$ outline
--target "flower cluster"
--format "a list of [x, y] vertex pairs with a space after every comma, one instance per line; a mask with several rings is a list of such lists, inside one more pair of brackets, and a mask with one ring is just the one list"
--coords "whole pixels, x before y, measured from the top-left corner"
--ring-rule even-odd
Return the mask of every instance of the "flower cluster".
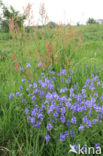
[[[69, 72], [68, 72], [64, 69], [60, 69], [62, 70], [58, 73], [51, 71], [49, 71], [48, 78], [45, 73], [41, 73], [41, 79], [40, 79], [36, 82], [31, 83], [31, 82], [23, 78], [22, 80], [22, 84], [18, 92], [16, 92], [15, 96], [20, 99], [25, 106], [25, 113], [27, 117], [28, 122], [31, 124], [34, 129], [42, 128], [42, 126], [45, 126], [46, 131], [45, 136], [46, 143], [47, 142], [51, 140], [53, 136], [52, 134], [57, 133], [56, 138], [61, 142], [67, 139], [71, 139], [76, 137], [76, 135], [79, 135], [85, 131], [93, 127], [98, 123], [100, 123], [103, 117], [103, 104], [102, 106], [103, 99], [103, 95], [100, 93], [98, 93], [98, 88], [103, 88], [103, 86], [100, 82], [98, 76], [96, 76], [92, 75], [91, 79], [88, 78], [85, 83], [83, 87], [79, 90], [76, 84], [71, 84], [72, 77]], [[9, 97], [9, 99], [13, 98], [15, 94], [11, 93]], [[26, 88], [24, 87], [23, 89], [24, 83], [26, 83]], [[30, 64], [27, 64], [28, 67], [30, 67]]]

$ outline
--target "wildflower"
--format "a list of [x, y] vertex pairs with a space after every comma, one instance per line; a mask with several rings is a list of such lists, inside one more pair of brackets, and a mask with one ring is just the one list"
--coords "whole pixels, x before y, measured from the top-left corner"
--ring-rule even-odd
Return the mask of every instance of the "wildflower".
[[95, 123], [99, 121], [97, 119], [93, 119], [92, 122], [93, 124], [97, 124]]
[[56, 78], [54, 75], [52, 78], [55, 82]]
[[36, 123], [35, 127], [40, 127], [41, 123], [38, 119], [38, 121]]
[[98, 97], [98, 92], [95, 92], [94, 95], [96, 97]]
[[53, 127], [52, 126], [49, 122], [47, 125], [47, 130], [50, 131], [51, 131]]
[[32, 100], [36, 100], [36, 96], [34, 96], [36, 95], [32, 96]]
[[10, 99], [14, 97], [14, 93], [10, 93], [9, 98]]
[[71, 122], [74, 124], [76, 124], [76, 117], [72, 117]]
[[67, 91], [67, 90], [66, 86], [65, 88], [61, 88], [60, 91], [60, 93], [63, 93]]
[[60, 141], [64, 141], [65, 137], [65, 134], [60, 134]]
[[70, 88], [70, 97], [73, 97], [74, 95], [74, 89], [72, 88]]
[[29, 111], [27, 107], [25, 110], [26, 115], [27, 114], [28, 114]]
[[54, 85], [51, 83], [48, 84], [48, 89], [51, 90], [54, 88]]
[[55, 118], [58, 117], [58, 113], [56, 111], [53, 115]]
[[39, 92], [39, 89], [37, 87], [34, 91], [33, 89], [33, 94], [35, 94]]
[[27, 63], [26, 67], [29, 68], [31, 67], [30, 63]]
[[75, 135], [74, 131], [71, 129], [70, 132], [71, 137], [74, 137]]
[[29, 88], [33, 87], [32, 86], [32, 84], [29, 84]]
[[33, 88], [37, 88], [37, 83], [34, 83], [33, 86]]
[[71, 77], [72, 76], [69, 76], [66, 82], [69, 83], [70, 83]]
[[20, 81], [25, 82], [27, 80], [24, 78]]
[[41, 89], [40, 91], [40, 97], [43, 97], [44, 95], [44, 93]]
[[22, 67], [19, 68], [20, 71], [24, 71], [24, 68]]
[[96, 143], [98, 144], [95, 144], [96, 149], [100, 148], [100, 143]]
[[37, 109], [36, 108], [32, 110], [31, 114], [32, 116], [36, 116], [38, 114], [36, 113]]
[[83, 123], [86, 123], [88, 119], [87, 120], [87, 116], [84, 116], [82, 120], [83, 120]]
[[84, 127], [85, 126], [81, 125], [80, 124], [79, 131], [83, 131]]
[[75, 84], [74, 84], [74, 89], [78, 90], [77, 89], [77, 85]]
[[60, 73], [57, 73], [57, 76], [60, 76]]
[[61, 116], [60, 119], [62, 123], [65, 123], [65, 116]]
[[101, 85], [100, 84], [100, 81], [97, 81], [97, 86]]
[[61, 82], [64, 83], [64, 78], [61, 78]]
[[61, 70], [60, 74], [63, 75], [67, 75], [66, 70], [65, 69], [61, 69]]
[[73, 146], [76, 151], [78, 148], [78, 146], [74, 144]]
[[83, 94], [87, 91], [85, 89], [82, 89], [82, 94]]
[[27, 88], [26, 91], [29, 91], [31, 89]]
[[39, 60], [38, 67], [41, 67], [42, 66], [42, 62], [40, 61]]
[[68, 121], [67, 120], [66, 126], [70, 127], [68, 126], [70, 126], [70, 122]]
[[35, 119], [31, 117], [30, 120], [32, 124], [35, 123]]
[[64, 133], [67, 138], [70, 137], [68, 135], [68, 131], [65, 131]]
[[47, 84], [42, 82], [41, 84], [41, 88], [47, 87], [46, 86]]
[[46, 143], [47, 142], [49, 141], [51, 137], [49, 135], [45, 136]]
[[64, 114], [66, 113], [66, 108], [64, 107], [62, 108], [61, 109], [61, 113]]
[[16, 92], [16, 96], [20, 96], [19, 92]]
[[23, 88], [22, 86], [19, 87], [21, 91]]
[[52, 100], [53, 98], [53, 96], [49, 91], [46, 95], [46, 99], [48, 100]]
[[103, 102], [103, 96], [102, 96], [100, 98]]
[[88, 128], [93, 126], [91, 126], [91, 121], [89, 120], [88, 119], [86, 123], [87, 123], [86, 127]]

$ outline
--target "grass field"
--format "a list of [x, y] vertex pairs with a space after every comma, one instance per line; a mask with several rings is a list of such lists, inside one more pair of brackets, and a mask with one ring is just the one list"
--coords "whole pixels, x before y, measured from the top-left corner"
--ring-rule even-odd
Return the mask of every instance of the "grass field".
[[[100, 144], [102, 154], [103, 156], [103, 120], [102, 116], [103, 112], [103, 104], [102, 106], [103, 98], [103, 56], [103, 25], [96, 24], [98, 25], [93, 25], [73, 27], [70, 26], [66, 28], [62, 26], [53, 29], [47, 28], [39, 29], [35, 28], [35, 30], [28, 33], [22, 32], [0, 33], [0, 156], [60, 156], [65, 155], [69, 156], [76, 155], [73, 153], [68, 153], [70, 149], [70, 144], [75, 146], [80, 144], [82, 148], [85, 144], [90, 147], [95, 147], [96, 144]], [[34, 109], [39, 110], [36, 115], [40, 115], [40, 117], [32, 115]], [[89, 123], [82, 121], [83, 117], [87, 117]], [[51, 113], [47, 113], [52, 105], [55, 107], [49, 112]], [[70, 126], [66, 126], [66, 121], [70, 122]], [[67, 102], [71, 103], [71, 106], [68, 106]], [[91, 156], [93, 155], [93, 151], [91, 149]], [[26, 82], [22, 82], [24, 77]], [[38, 91], [36, 93], [36, 87], [38, 87]], [[18, 88], [22, 85], [23, 89]], [[56, 98], [53, 97], [55, 92]], [[54, 118], [54, 113], [57, 113]], [[73, 130], [75, 134], [73, 137]], [[14, 92], [14, 98], [12, 96]], [[65, 98], [64, 102], [62, 98]], [[86, 155], [85, 151], [83, 155]], [[32, 86], [37, 84], [37, 86]], [[94, 154], [98, 154], [99, 152]]]

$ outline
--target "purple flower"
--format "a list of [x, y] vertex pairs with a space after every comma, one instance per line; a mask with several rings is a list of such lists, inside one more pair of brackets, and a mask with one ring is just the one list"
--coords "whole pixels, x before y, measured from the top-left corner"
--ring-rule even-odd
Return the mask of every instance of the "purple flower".
[[44, 93], [41, 89], [40, 91], [40, 97], [43, 97], [44, 95]]
[[27, 63], [26, 67], [29, 68], [31, 67], [30, 63]]
[[101, 85], [100, 84], [100, 81], [97, 81], [97, 86]]
[[60, 109], [62, 110], [61, 111], [62, 115], [66, 113], [66, 108], [64, 107]]
[[83, 131], [84, 127], [85, 126], [81, 125], [80, 124], [79, 131]]
[[60, 73], [57, 73], [57, 76], [60, 76]]
[[25, 82], [27, 80], [24, 78], [20, 81]]
[[49, 135], [45, 136], [46, 143], [47, 142], [49, 141], [51, 137]]
[[61, 69], [61, 70], [60, 74], [63, 75], [67, 75], [66, 70], [65, 69]]
[[64, 78], [61, 78], [61, 82], [64, 83]]
[[35, 110], [32, 110], [31, 114], [32, 116], [36, 116], [37, 112], [36, 114], [37, 108], [33, 109]]
[[74, 131], [71, 129], [70, 132], [71, 137], [74, 137], [75, 135]]
[[100, 148], [100, 144], [98, 143], [96, 144], [95, 145], [96, 149]]
[[74, 144], [73, 146], [76, 151], [78, 148], [78, 146]]
[[33, 125], [35, 123], [35, 119], [31, 117], [30, 120]]
[[53, 98], [53, 96], [49, 91], [46, 95], [46, 99], [51, 101]]
[[36, 88], [37, 87], [37, 83], [34, 83], [33, 86], [33, 88]]
[[48, 84], [48, 89], [51, 90], [54, 88], [54, 85], [51, 83]]
[[32, 84], [29, 84], [29, 88], [33, 87], [32, 86]]
[[41, 67], [42, 63], [40, 60], [38, 63], [38, 67]]
[[44, 82], [41, 83], [41, 88], [43, 88], [47, 86], [48, 85]]
[[36, 96], [34, 96], [36, 95], [32, 96], [32, 100], [36, 100]]
[[84, 124], [85, 123], [86, 123], [88, 119], [87, 120], [87, 116], [84, 116], [82, 120]]
[[22, 86], [19, 87], [21, 91], [23, 88]]
[[60, 119], [62, 123], [65, 123], [65, 116], [61, 116]]
[[19, 92], [16, 92], [16, 95], [17, 97], [20, 96]]
[[103, 102], [103, 96], [102, 96], [100, 98]]
[[54, 75], [52, 78], [55, 82], [56, 78]]
[[60, 141], [64, 141], [65, 137], [65, 134], [60, 134]]
[[72, 88], [70, 88], [70, 97], [73, 97], [74, 95], [74, 89]]
[[67, 138], [70, 137], [68, 135], [68, 131], [65, 131], [64, 133]]
[[22, 67], [20, 67], [19, 70], [22, 71], [25, 69]]
[[60, 93], [63, 93], [67, 91], [67, 90], [66, 86], [65, 88], [61, 88], [60, 91]]
[[58, 113], [56, 111], [53, 115], [55, 118], [58, 117]]
[[51, 131], [53, 127], [49, 122], [47, 125], [47, 130], [50, 131]]
[[87, 128], [92, 127], [90, 119], [89, 121], [88, 119], [86, 123], [88, 124], [86, 126]]
[[14, 93], [10, 93], [9, 98], [10, 99], [14, 97]]
[[71, 122], [74, 124], [76, 124], [76, 117], [72, 117]]
[[70, 83], [71, 77], [72, 76], [69, 76], [66, 82], [69, 83]]
[[68, 126], [70, 126], [70, 122], [68, 121], [67, 120], [66, 126], [70, 127]]
[[38, 120], [35, 126], [36, 127], [40, 127], [41, 124], [42, 123]]
[[86, 90], [84, 89], [82, 89], [82, 94], [85, 94]]
[[27, 107], [25, 110], [26, 115], [27, 114], [28, 114], [29, 111]]
[[98, 119], [93, 119], [92, 122], [94, 124], [96, 124], [97, 121], [98, 123]]
[[78, 90], [77, 89], [77, 85], [75, 84], [74, 84], [74, 89]]

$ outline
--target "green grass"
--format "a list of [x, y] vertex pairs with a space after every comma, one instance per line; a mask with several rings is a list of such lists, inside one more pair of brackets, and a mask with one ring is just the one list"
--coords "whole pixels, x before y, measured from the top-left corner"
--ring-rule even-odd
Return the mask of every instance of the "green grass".
[[[45, 45], [48, 40], [55, 48], [55, 52], [61, 56], [61, 64], [65, 65], [64, 58], [66, 55], [72, 63], [71, 67], [75, 73], [73, 80], [74, 83], [78, 82], [79, 90], [82, 87], [85, 81], [89, 77], [91, 77], [91, 73], [97, 74], [99, 77], [101, 82], [103, 82], [103, 25], [91, 25], [87, 26], [80, 26], [76, 28], [78, 33], [82, 35], [82, 41], [80, 45], [79, 49], [77, 49], [75, 43], [65, 49], [62, 43], [62, 37], [57, 39], [59, 40], [55, 47], [55, 36], [52, 30], [43, 30], [44, 35], [39, 33], [40, 29], [37, 33], [38, 39], [32, 36], [31, 38], [27, 38], [23, 37], [21, 40], [13, 39], [9, 33], [0, 33], [0, 156], [7, 156], [11, 155], [16, 156], [41, 156], [41, 155], [45, 156], [45, 151], [48, 151], [47, 155], [50, 156], [54, 155], [59, 156], [61, 151], [61, 156], [67, 152], [66, 150], [63, 154], [62, 150], [65, 148], [67, 151], [69, 145], [63, 145], [58, 143], [56, 144], [51, 144], [47, 147], [45, 143], [44, 136], [40, 131], [33, 131], [28, 124], [26, 118], [23, 105], [15, 100], [16, 101], [9, 101], [9, 94], [17, 91], [21, 83], [21, 79], [23, 78], [23, 73], [15, 71], [11, 68], [12, 63], [14, 66], [14, 62], [11, 58], [12, 53], [15, 54], [17, 61], [21, 66], [25, 67], [26, 63], [30, 62], [32, 66], [31, 70], [32, 70], [34, 75], [33, 80], [39, 79], [40, 72], [43, 70], [37, 68], [36, 66], [38, 62], [37, 57], [36, 50], [37, 48], [40, 53], [44, 53], [46, 49]], [[59, 71], [61, 69], [58, 63], [55, 70]], [[71, 66], [66, 65], [66, 68], [69, 68]], [[42, 144], [40, 144], [40, 139], [42, 140]], [[29, 54], [26, 52], [29, 51]], [[44, 154], [41, 152], [44, 151]]]

